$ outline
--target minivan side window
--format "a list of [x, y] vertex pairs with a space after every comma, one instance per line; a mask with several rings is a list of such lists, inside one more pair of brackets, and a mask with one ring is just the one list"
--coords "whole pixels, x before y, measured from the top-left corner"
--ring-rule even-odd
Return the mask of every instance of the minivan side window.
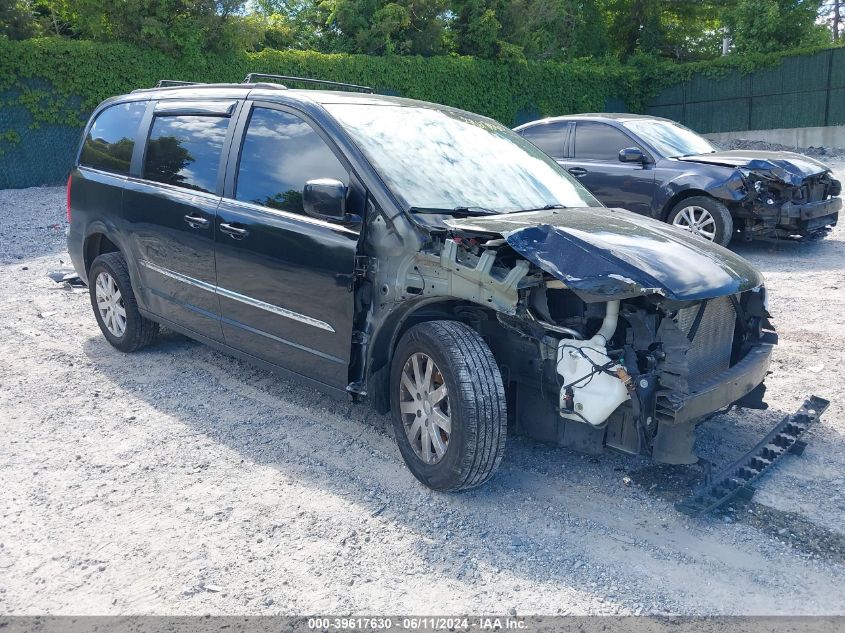
[[146, 102], [129, 102], [111, 106], [102, 111], [97, 117], [84, 140], [79, 160], [80, 165], [94, 168], [123, 175], [128, 175], [137, 131], [146, 108]]
[[278, 110], [256, 107], [252, 111], [243, 142], [238, 171], [235, 198], [240, 200], [298, 214], [303, 214], [302, 194], [305, 183], [313, 179], [329, 178], [338, 180], [349, 186], [349, 173], [328, 145], [309, 123], [294, 114]]
[[572, 124], [569, 122], [554, 122], [550, 123], [540, 124], [521, 130], [521, 135], [545, 153], [554, 158], [560, 159], [564, 158], [564, 148], [568, 132]]
[[600, 160], [605, 161], [617, 161], [620, 150], [638, 146], [630, 137], [609, 125], [595, 122], [578, 122], [575, 132], [574, 155], [576, 159]]
[[214, 192], [217, 187], [217, 178], [221, 154], [230, 118], [219, 116], [193, 115], [164, 115], [154, 119], [146, 150], [143, 175], [146, 179], [204, 192]]

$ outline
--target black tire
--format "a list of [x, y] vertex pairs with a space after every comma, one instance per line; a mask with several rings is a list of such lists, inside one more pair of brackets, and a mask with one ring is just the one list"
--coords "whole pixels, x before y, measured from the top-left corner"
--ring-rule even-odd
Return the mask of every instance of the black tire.
[[[396, 439], [401, 453], [409, 469], [417, 479], [432, 489], [443, 491], [457, 491], [481, 485], [491, 478], [502, 460], [506, 443], [507, 420], [505, 393], [500, 373], [490, 349], [478, 333], [463, 323], [452, 321], [430, 321], [413, 326], [402, 337], [392, 358], [390, 380], [390, 398]], [[423, 353], [433, 360], [448, 394], [448, 414], [452, 421], [445, 452], [437, 463], [426, 463], [411, 445], [399, 407], [403, 369], [415, 353]]]
[[[118, 251], [98, 256], [92, 264], [88, 274], [89, 284], [89, 295], [96, 320], [103, 334], [109, 343], [118, 350], [129, 353], [137, 351], [153, 342], [159, 331], [159, 324], [142, 316], [138, 309], [137, 302], [131, 285], [129, 273], [124, 257]], [[114, 281], [120, 293], [126, 316], [125, 330], [119, 337], [109, 330], [98, 307], [96, 292], [97, 278], [106, 272]]]
[[[692, 207], [700, 207], [706, 210], [713, 219], [715, 227], [715, 234], [711, 241], [723, 246], [727, 246], [733, 237], [734, 231], [733, 219], [730, 212], [724, 204], [715, 199], [708, 196], [693, 196], [682, 200], [672, 207], [666, 221], [672, 225], [683, 210]], [[702, 239], [709, 239], [703, 235]]]

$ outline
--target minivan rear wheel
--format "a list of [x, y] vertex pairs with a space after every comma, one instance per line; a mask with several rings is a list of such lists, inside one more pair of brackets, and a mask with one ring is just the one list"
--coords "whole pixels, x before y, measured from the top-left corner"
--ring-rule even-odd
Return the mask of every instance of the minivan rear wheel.
[[501, 376], [491, 351], [480, 335], [463, 323], [451, 321], [430, 321], [411, 327], [400, 340], [391, 364], [391, 406], [396, 439], [401, 453], [409, 469], [418, 480], [434, 490], [457, 491], [484, 484], [494, 473], [504, 454], [507, 424], [505, 395]]
[[158, 336], [159, 324], [141, 315], [133, 291], [126, 262], [121, 254], [116, 251], [98, 256], [92, 264], [88, 274], [90, 298], [95, 317], [104, 336], [112, 346], [123, 352], [134, 352], [150, 344]]

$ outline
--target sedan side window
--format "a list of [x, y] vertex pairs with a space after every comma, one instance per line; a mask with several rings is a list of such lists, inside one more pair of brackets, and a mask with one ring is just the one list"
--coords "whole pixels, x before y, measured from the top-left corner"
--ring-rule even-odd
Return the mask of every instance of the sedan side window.
[[175, 116], [170, 115], [155, 117], [149, 139], [144, 164], [144, 178], [197, 191], [212, 192], [216, 190], [219, 163], [229, 121], [228, 117], [187, 115]]
[[524, 129], [520, 132], [522, 136], [548, 155], [557, 159], [563, 159], [566, 139], [570, 128], [572, 124], [568, 122], [554, 122], [550, 123], [543, 123]]
[[302, 199], [303, 189], [307, 181], [317, 179], [335, 179], [349, 186], [349, 173], [328, 145], [310, 124], [294, 114], [278, 110], [256, 107], [252, 111], [243, 143], [237, 176], [236, 199], [298, 214], [304, 214]]
[[625, 134], [607, 124], [594, 122], [578, 122], [575, 132], [574, 155], [576, 159], [596, 160], [616, 162], [620, 151], [625, 148], [638, 147], [637, 143]]

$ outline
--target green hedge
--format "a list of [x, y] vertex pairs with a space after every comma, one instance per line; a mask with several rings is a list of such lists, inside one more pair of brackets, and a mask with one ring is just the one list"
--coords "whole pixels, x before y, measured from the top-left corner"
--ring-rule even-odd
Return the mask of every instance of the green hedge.
[[240, 82], [249, 71], [313, 77], [372, 85], [376, 91], [443, 103], [491, 116], [506, 124], [514, 124], [522, 111], [545, 115], [604, 108], [609, 98], [627, 99], [635, 82], [633, 71], [620, 65], [599, 65], [585, 60], [570, 64], [548, 63], [507, 64], [465, 57], [375, 57], [359, 55], [330, 55], [307, 51], [266, 51], [223, 57], [172, 58], [160, 52], [123, 45], [49, 38], [18, 41], [0, 41], [0, 92], [11, 89], [20, 94], [15, 101], [31, 112], [35, 121], [74, 125], [102, 99], [141, 87], [151, 87], [161, 78], [209, 82]]
[[0, 41], [0, 188], [59, 183], [67, 173], [75, 145], [88, 114], [103, 99], [141, 87], [151, 87], [162, 78], [208, 82], [240, 82], [249, 71], [321, 78], [370, 85], [377, 91], [446, 104], [491, 116], [509, 126], [543, 116], [582, 111], [598, 111], [611, 107], [638, 106], [633, 70], [617, 64], [601, 65], [583, 60], [572, 64], [546, 63], [501, 63], [465, 57], [374, 57], [358, 55], [329, 55], [306, 51], [267, 51], [226, 56], [170, 57], [163, 53], [116, 43], [110, 44], [49, 38], [18, 41]]
[[[161, 78], [211, 82], [240, 82], [249, 71], [312, 77], [370, 85], [379, 93], [395, 94], [450, 105], [490, 116], [509, 126], [536, 118], [569, 113], [617, 109], [638, 112], [663, 101], [676, 103], [675, 93], [694, 82], [709, 80], [721, 91], [736, 78], [757, 69], [778, 66], [787, 72], [789, 52], [770, 55], [730, 56], [713, 61], [679, 65], [641, 57], [624, 66], [611, 61], [578, 60], [567, 64], [548, 62], [508, 63], [450, 56], [428, 58], [388, 56], [330, 55], [307, 51], [266, 51], [225, 56], [170, 57], [163, 53], [116, 43], [109, 44], [53, 38], [18, 41], [0, 40], [0, 188], [61, 182], [88, 114], [103, 99], [141, 87], [151, 87]], [[796, 51], [806, 56], [819, 50]]]

